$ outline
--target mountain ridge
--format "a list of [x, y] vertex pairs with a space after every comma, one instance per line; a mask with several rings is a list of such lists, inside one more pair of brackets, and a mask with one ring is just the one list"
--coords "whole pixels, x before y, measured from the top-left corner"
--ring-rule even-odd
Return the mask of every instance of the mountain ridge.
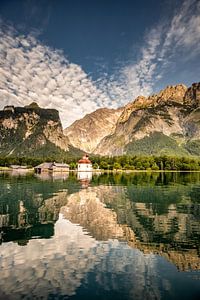
[[[160, 149], [162, 154], [195, 155], [200, 155], [200, 132], [199, 128], [200, 100], [200, 83], [195, 83], [189, 88], [182, 84], [172, 86], [168, 86], [158, 93], [148, 97], [138, 96], [134, 101], [130, 102], [120, 110], [121, 114], [116, 122], [113, 126], [111, 132], [103, 137], [100, 142], [96, 143], [96, 148], [93, 144], [93, 153], [100, 155], [114, 155], [131, 154], [160, 155]], [[76, 132], [71, 131], [71, 135], [76, 135], [76, 139], [79, 139], [79, 148], [86, 152], [84, 145], [81, 141], [81, 136]], [[93, 130], [87, 133], [91, 134], [90, 138], [95, 140], [95, 137], [92, 133], [96, 130], [93, 126]], [[156, 151], [156, 147], [152, 147], [151, 141], [158, 144], [158, 151]], [[149, 148], [144, 151], [144, 146], [146, 143]], [[80, 123], [76, 121], [76, 129]], [[165, 150], [165, 140], [168, 145]], [[197, 150], [193, 149], [195, 142]], [[80, 122], [87, 119], [85, 116]], [[193, 145], [192, 150], [190, 146], [191, 142]], [[72, 123], [71, 128], [74, 128]], [[170, 149], [170, 142], [172, 146]], [[65, 132], [67, 136], [67, 130]]]
[[76, 121], [67, 128], [63, 130], [58, 111], [55, 109], [49, 109], [41, 108], [34, 102], [24, 107], [5, 106], [0, 112], [0, 155], [43, 156], [53, 155], [57, 157], [64, 157], [69, 154], [71, 155], [76, 154], [80, 155], [84, 152], [97, 155], [107, 155], [111, 156], [120, 155], [171, 155], [186, 156], [191, 155], [200, 156], [200, 82], [192, 84], [189, 88], [182, 84], [167, 87], [156, 94], [147, 97], [139, 96], [133, 101], [128, 103], [123, 107], [117, 109], [109, 108], [101, 108], [85, 116], [81, 119]]

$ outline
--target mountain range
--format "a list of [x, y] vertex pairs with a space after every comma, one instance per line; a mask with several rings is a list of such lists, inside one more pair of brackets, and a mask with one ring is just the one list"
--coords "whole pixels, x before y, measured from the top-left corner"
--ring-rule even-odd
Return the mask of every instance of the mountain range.
[[22, 107], [6, 106], [0, 113], [0, 155], [23, 155], [46, 156], [47, 154], [64, 155], [80, 155], [84, 152], [100, 155], [121, 155], [125, 154], [136, 155], [177, 155], [181, 156], [196, 155], [200, 155], [200, 82], [192, 84], [189, 88], [182, 84], [172, 86], [168, 86], [157, 94], [152, 95], [148, 97], [139, 96], [133, 101], [122, 107], [117, 109], [101, 108], [76, 121], [63, 131], [58, 111], [54, 109], [48, 109], [40, 108], [36, 103], [32, 103], [28, 106]]
[[124, 154], [143, 155], [160, 155], [164, 154], [173, 155], [200, 155], [200, 83], [194, 83], [189, 89], [184, 85], [169, 86], [157, 94], [147, 97], [139, 96], [134, 101], [119, 109], [100, 109], [92, 113], [87, 115], [82, 119], [75, 122], [63, 131], [73, 146], [83, 150], [83, 151], [90, 152], [101, 155], [120, 155]]

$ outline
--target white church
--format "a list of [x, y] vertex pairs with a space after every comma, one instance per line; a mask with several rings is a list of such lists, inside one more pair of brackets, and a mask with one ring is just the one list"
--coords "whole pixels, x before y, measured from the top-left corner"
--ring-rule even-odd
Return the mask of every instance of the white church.
[[87, 154], [85, 154], [78, 162], [78, 172], [88, 172], [92, 171], [92, 164]]

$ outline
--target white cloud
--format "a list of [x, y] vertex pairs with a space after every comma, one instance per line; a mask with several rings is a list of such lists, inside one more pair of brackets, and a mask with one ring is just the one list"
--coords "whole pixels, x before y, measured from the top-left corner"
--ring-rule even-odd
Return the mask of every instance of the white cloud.
[[160, 26], [155, 29], [151, 30], [145, 40], [144, 45], [140, 50], [140, 56], [139, 60], [135, 63], [130, 63], [118, 70], [116, 74], [112, 76], [108, 79], [99, 80], [97, 83], [100, 89], [101, 89], [108, 93], [108, 94], [113, 101], [111, 102], [113, 106], [117, 106], [115, 100], [117, 100], [117, 104], [121, 106], [125, 104], [129, 101], [131, 101], [139, 95], [148, 95], [152, 93], [154, 81], [154, 75], [156, 70], [157, 64], [156, 59], [161, 39], [162, 29]]
[[122, 105], [128, 101], [131, 101], [139, 95], [148, 95], [152, 93], [157, 81], [163, 77], [165, 73], [170, 72], [170, 67], [180, 58], [185, 62], [195, 57], [200, 54], [200, 2], [196, 0], [185, 0], [175, 13], [171, 20], [167, 22], [158, 24], [147, 33], [144, 39], [143, 45], [139, 52], [139, 58], [136, 62], [126, 65], [116, 72], [116, 74], [109, 79], [105, 78], [97, 81], [98, 85], [102, 90], [108, 93], [113, 101], [116, 99]]
[[99, 90], [83, 70], [78, 65], [68, 62], [61, 52], [50, 48], [41, 44], [32, 36], [19, 36], [13, 28], [4, 25], [0, 32], [1, 45], [0, 50], [0, 107], [10, 104], [23, 106], [35, 100], [41, 107], [56, 108], [60, 111], [60, 115], [64, 126], [68, 125], [77, 119], [92, 111], [109, 103], [109, 99], [103, 92]]
[[164, 57], [168, 55], [174, 55], [175, 52], [181, 50], [185, 50], [183, 51], [192, 54], [197, 54], [197, 50], [200, 53], [200, 7], [199, 1], [195, 0], [185, 0], [182, 6], [178, 12], [172, 19], [169, 27], [166, 33], [166, 36], [163, 45], [160, 57]]

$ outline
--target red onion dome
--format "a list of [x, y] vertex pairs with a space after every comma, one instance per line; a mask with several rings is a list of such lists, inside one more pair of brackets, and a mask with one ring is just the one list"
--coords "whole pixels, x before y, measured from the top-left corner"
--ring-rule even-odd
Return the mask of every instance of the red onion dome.
[[91, 164], [91, 160], [90, 162], [88, 155], [86, 154], [82, 157], [83, 158], [79, 160], [78, 163], [79, 163], [82, 164], [80, 163], [85, 164]]
[[83, 158], [79, 160], [78, 163], [89, 164], [91, 164], [91, 161], [89, 159]]

